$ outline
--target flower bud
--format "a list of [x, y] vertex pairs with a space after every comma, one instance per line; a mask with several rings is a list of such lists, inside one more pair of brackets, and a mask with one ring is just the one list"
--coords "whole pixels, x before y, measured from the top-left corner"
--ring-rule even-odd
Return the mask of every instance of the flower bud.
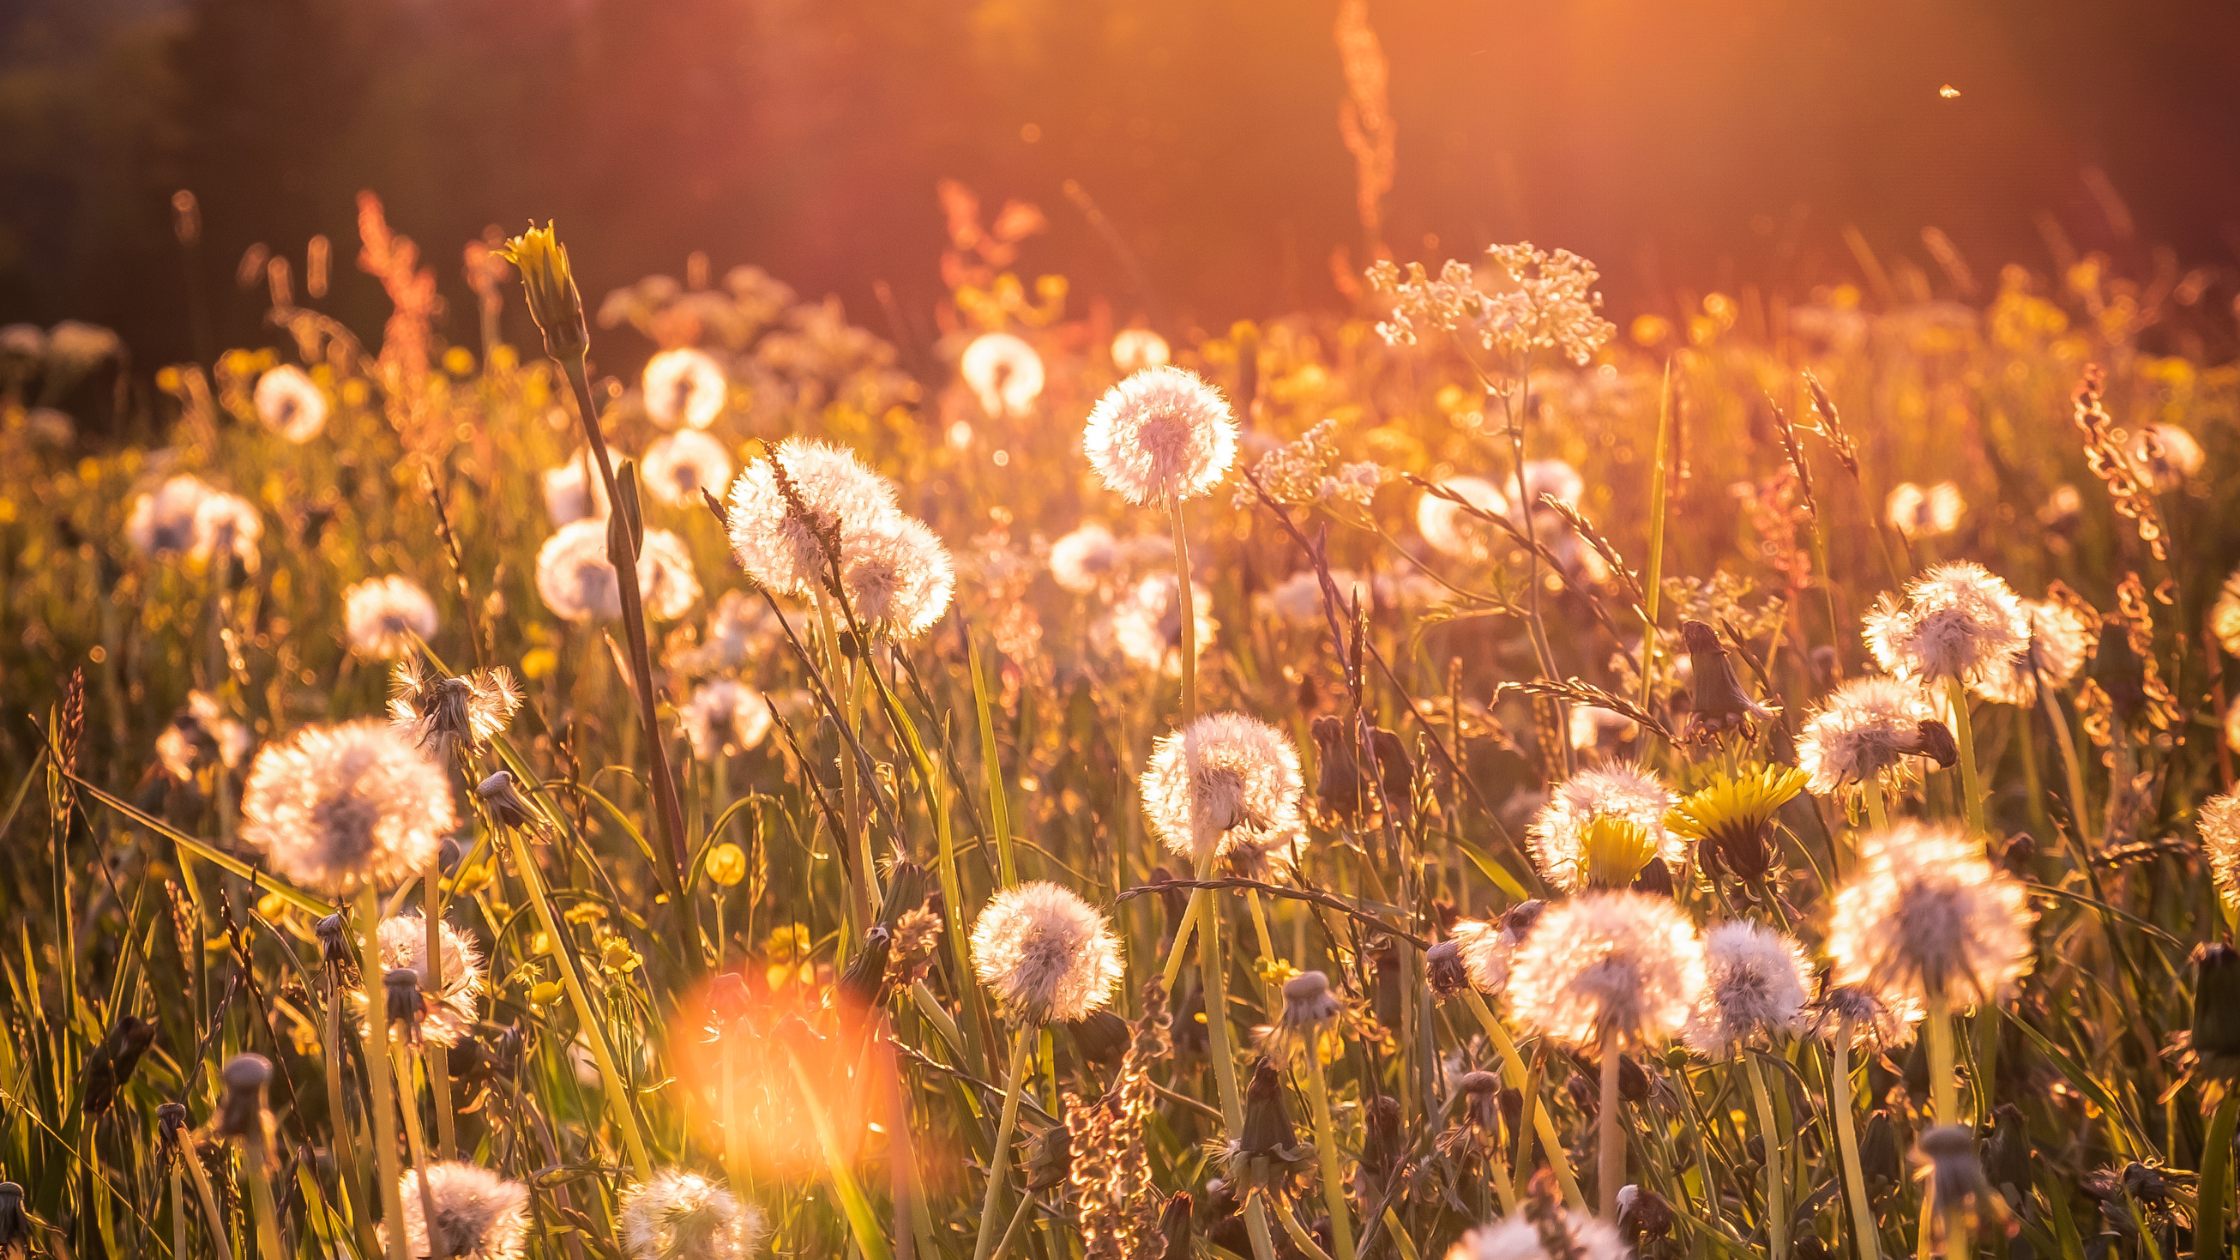
[[420, 989], [421, 979], [418, 973], [409, 969], [399, 968], [387, 971], [384, 976], [384, 985], [387, 1026], [405, 1023], [407, 1040], [415, 1045], [419, 1042], [422, 1021], [427, 1013], [425, 998]]
[[315, 925], [315, 931], [321, 946], [322, 962], [327, 965], [346, 966], [352, 961], [353, 955], [352, 945], [343, 916], [339, 912], [322, 917]]
[[478, 784], [476, 792], [492, 816], [501, 826], [518, 829], [534, 827], [538, 816], [533, 807], [520, 793], [511, 774], [502, 769], [492, 773]]
[[225, 1091], [215, 1130], [222, 1136], [245, 1137], [252, 1133], [263, 1112], [264, 1090], [272, 1075], [270, 1060], [254, 1053], [243, 1053], [229, 1060], [222, 1070], [221, 1078]]
[[545, 337], [547, 352], [552, 358], [563, 363], [581, 358], [588, 352], [588, 333], [581, 297], [572, 274], [566, 247], [559, 242], [553, 224], [540, 228], [532, 227], [525, 233], [508, 241], [501, 254], [521, 272], [530, 312]]
[[1425, 960], [1428, 984], [1433, 994], [1443, 1001], [1460, 993], [1469, 986], [1468, 972], [1463, 962], [1460, 942], [1449, 938], [1434, 944], [1426, 954]]

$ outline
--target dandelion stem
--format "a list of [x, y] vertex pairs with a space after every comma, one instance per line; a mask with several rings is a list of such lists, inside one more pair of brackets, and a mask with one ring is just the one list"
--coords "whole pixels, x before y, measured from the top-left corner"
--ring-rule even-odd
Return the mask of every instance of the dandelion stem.
[[1853, 1219], [1852, 1230], [1858, 1246], [1859, 1260], [1880, 1260], [1878, 1229], [1863, 1175], [1851, 1093], [1849, 1051], [1853, 1033], [1853, 1021], [1845, 1016], [1839, 1023], [1836, 1036], [1831, 1045], [1830, 1103], [1836, 1126], [1836, 1135]]
[[[436, 1158], [451, 1159], [457, 1150], [456, 1119], [452, 1104], [447, 1057], [442, 1048], [423, 1043], [422, 1054], [434, 1109], [437, 1133]], [[426, 948], [427, 970], [423, 990], [430, 1001], [438, 1000], [443, 986], [441, 938], [443, 908], [440, 864], [431, 864], [425, 876], [424, 924], [427, 936]]]
[[1867, 815], [1872, 828], [1877, 831], [1886, 831], [1890, 826], [1883, 782], [1879, 774], [1866, 777], [1862, 783]]
[[1355, 1260], [1351, 1215], [1341, 1173], [1341, 1155], [1337, 1145], [1322, 1061], [1318, 1033], [1309, 1048], [1306, 1076], [1326, 1205], [1330, 1215], [1333, 1239], [1338, 1251], [1338, 1260]]
[[[1473, 989], [1464, 989], [1465, 999], [1502, 1061], [1504, 1078], [1509, 1087], [1526, 1091], [1529, 1079], [1527, 1068], [1513, 1041], [1485, 1003], [1482, 996]], [[1526, 1104], [1531, 1129], [1537, 1132], [1567, 1202], [1574, 1210], [1585, 1211], [1585, 1202], [1552, 1122], [1545, 1112], [1533, 1105], [1532, 1091], [1526, 1092]], [[1520, 1139], [1519, 1172], [1523, 1169], [1527, 1143]]]
[[1193, 889], [1185, 910], [1175, 928], [1175, 937], [1162, 973], [1164, 986], [1169, 994], [1174, 992], [1192, 930], [1211, 897], [1211, 890], [1204, 888]]
[[1002, 1260], [1030, 1218], [1037, 1197], [1031, 1192], [1023, 1196], [1004, 1233], [991, 1254], [989, 1260]]
[[1978, 838], [1988, 839], [1983, 795], [1978, 775], [1967, 689], [1957, 677], [1947, 680], [1947, 691], [1954, 718], [1954, 731], [1958, 747], [1961, 787], [1967, 820], [1971, 830]]
[[[226, 1226], [201, 1158], [195, 1151], [192, 1138], [182, 1132], [177, 1154], [178, 1166], [183, 1166], [194, 1184], [210, 1236], [214, 1254], [224, 1260], [233, 1260], [234, 1253]], [[392, 1255], [392, 1260], [402, 1260], [401, 1239]]]
[[2090, 827], [2083, 772], [2070, 724], [2052, 689], [2041, 681], [2039, 695], [2062, 759], [2071, 815], [2069, 834], [2078, 854], [2079, 865], [2084, 866], [2083, 839]]
[[344, 1002], [341, 964], [333, 963], [328, 966], [329, 980], [326, 1026], [325, 1076], [330, 1116], [330, 1147], [336, 1160], [339, 1177], [347, 1178], [347, 1192], [363, 1256], [371, 1258], [381, 1251], [374, 1227], [362, 1147], [350, 1132], [343, 1083], [342, 1013]]
[[169, 1171], [169, 1195], [172, 1208], [172, 1234], [173, 1256], [178, 1260], [184, 1260], [187, 1255], [187, 1221], [188, 1211], [184, 1196], [184, 1177], [176, 1156]]
[[387, 1006], [378, 935], [381, 913], [379, 895], [370, 884], [361, 888], [357, 895], [361, 958], [361, 984], [367, 1005], [368, 1023], [364, 1058], [373, 1114], [374, 1142], [381, 1178], [379, 1189], [384, 1221], [388, 1223], [388, 1252], [391, 1260], [409, 1260], [403, 1234], [399, 1168], [397, 1158], [397, 1116], [392, 1096], [391, 1079], [381, 1047], [388, 1037], [382, 1018]]
[[414, 1082], [413, 1057], [409, 1044], [392, 1041], [392, 1063], [396, 1074], [408, 1152], [414, 1166], [416, 1187], [423, 1211], [423, 1220], [432, 1257], [436, 1256], [440, 1243], [435, 1225], [437, 1219], [432, 1188], [428, 1176], [429, 1159], [423, 1130], [420, 1121], [417, 1095]]
[[271, 1184], [270, 1169], [271, 1154], [267, 1148], [264, 1118], [261, 1114], [254, 1118], [243, 1140], [243, 1165], [248, 1177], [261, 1254], [267, 1260], [286, 1260], [291, 1254], [283, 1245], [279, 1228], [277, 1207]]
[[[1232, 1140], [1242, 1135], [1243, 1110], [1229, 1038], [1225, 973], [1220, 947], [1220, 914], [1209, 893], [1199, 912], [1199, 961], [1204, 997], [1204, 1012], [1208, 1034], [1208, 1055], [1211, 1060], [1221, 1100], [1225, 1130]], [[1267, 1227], [1265, 1207], [1256, 1196], [1247, 1201], [1245, 1209], [1246, 1223], [1257, 1260], [1274, 1260], [1273, 1241]], [[1210, 854], [1200, 863], [1202, 875], [1210, 863]]]
[[[1605, 1219], [1613, 1222], [1617, 1219], [1619, 1190], [1625, 1176], [1626, 1164], [1625, 1140], [1619, 1114], [1621, 1063], [1620, 1040], [1613, 1034], [1605, 1030], [1600, 1059], [1600, 1099], [1597, 1119], [1599, 1132], [1598, 1189], [1599, 1213]], [[1779, 1244], [1774, 1249], [1773, 1260], [1781, 1260]]]
[[1181, 499], [1177, 494], [1168, 494], [1177, 574], [1177, 595], [1179, 614], [1180, 682], [1180, 712], [1177, 728], [1186, 728], [1196, 717], [1196, 671], [1195, 598]]
[[2225, 1220], [2233, 1193], [2232, 1154], [2236, 1125], [2240, 1125], [2240, 1090], [2227, 1084], [2212, 1116], [2206, 1133], [2200, 1178], [2194, 1254], [2197, 1260], [2220, 1260], [2227, 1255]]
[[1958, 1124], [1957, 1085], [1954, 1070], [1953, 1031], [1947, 996], [1940, 987], [1931, 989], [1927, 995], [1925, 1024], [1933, 1104], [1932, 1117], [1936, 1125]]
[[995, 1239], [996, 1214], [1007, 1175], [1011, 1143], [1014, 1134], [1031, 1041], [1037, 1037], [1037, 1028], [1023, 1024], [1015, 1033], [1012, 1053], [1004, 1087], [1003, 1105], [995, 1142], [991, 1149], [984, 1201], [974, 1255], [976, 1260], [989, 1260]]
[[1759, 1119], [1764, 1147], [1765, 1190], [1767, 1203], [1766, 1220], [1772, 1260], [1782, 1260], [1786, 1253], [1788, 1221], [1784, 1198], [1781, 1133], [1762, 1073], [1752, 1055], [1745, 1050], [1741, 1062]]

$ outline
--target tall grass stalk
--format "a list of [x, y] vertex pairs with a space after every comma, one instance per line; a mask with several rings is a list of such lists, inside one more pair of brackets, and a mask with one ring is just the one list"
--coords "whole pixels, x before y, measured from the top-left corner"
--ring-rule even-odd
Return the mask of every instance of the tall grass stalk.
[[1640, 705], [1645, 711], [1650, 707], [1655, 667], [1667, 506], [1667, 465], [1669, 461], [1671, 393], [1671, 362], [1666, 359], [1659, 396], [1659, 408], [1650, 493], [1650, 536], [1643, 588], [1643, 638], [1640, 667]]
[[2233, 1149], [2236, 1127], [2240, 1125], [2240, 1089], [2226, 1082], [2207, 1127], [2201, 1164], [2194, 1253], [2198, 1260], [2226, 1257], [2226, 1212], [2234, 1196]]

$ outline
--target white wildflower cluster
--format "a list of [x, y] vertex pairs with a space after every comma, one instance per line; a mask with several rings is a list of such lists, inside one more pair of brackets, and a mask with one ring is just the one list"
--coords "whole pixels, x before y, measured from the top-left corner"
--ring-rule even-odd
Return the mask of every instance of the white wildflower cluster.
[[1612, 339], [1616, 327], [1598, 314], [1602, 297], [1594, 288], [1600, 274], [1591, 262], [1564, 249], [1549, 253], [1524, 243], [1489, 248], [1490, 275], [1484, 283], [1469, 265], [1450, 259], [1434, 281], [1419, 264], [1410, 263], [1405, 273], [1389, 261], [1379, 261], [1368, 273], [1371, 289], [1394, 300], [1392, 318], [1378, 325], [1379, 334], [1392, 344], [1415, 345], [1428, 335], [1450, 334], [1507, 357], [1522, 359], [1539, 349], [1554, 349], [1581, 366]]
[[[1337, 421], [1325, 418], [1295, 440], [1265, 453], [1254, 467], [1254, 476], [1271, 499], [1282, 505], [1366, 508], [1373, 500], [1377, 489], [1393, 477], [1391, 471], [1373, 461], [1342, 462], [1335, 440]], [[1259, 499], [1250, 484], [1243, 484], [1234, 492], [1233, 505], [1241, 509], [1252, 507]]]

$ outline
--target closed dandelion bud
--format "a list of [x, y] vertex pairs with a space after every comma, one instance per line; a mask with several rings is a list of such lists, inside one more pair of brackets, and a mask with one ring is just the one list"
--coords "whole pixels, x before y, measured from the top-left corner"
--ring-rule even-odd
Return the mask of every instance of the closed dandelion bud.
[[1133, 1028], [1126, 1020], [1108, 1010], [1099, 1010], [1069, 1025], [1078, 1048], [1085, 1059], [1102, 1067], [1119, 1064], [1133, 1040]]
[[2145, 663], [2131, 645], [2129, 626], [2119, 617], [2112, 615], [2104, 618], [2089, 677], [2107, 694], [2119, 723], [2125, 724], [2144, 707], [2146, 699]]
[[221, 1135], [229, 1137], [245, 1137], [255, 1132], [263, 1114], [264, 1090], [272, 1075], [270, 1061], [258, 1054], [244, 1053], [229, 1060], [222, 1070], [221, 1078], [225, 1091], [215, 1130]]
[[1691, 664], [1690, 694], [1694, 715], [1690, 733], [1701, 738], [1734, 729], [1752, 718], [1763, 720], [1771, 718], [1770, 710], [1752, 700], [1743, 689], [1730, 656], [1711, 626], [1699, 620], [1683, 621], [1681, 631]]
[[2188, 1044], [2197, 1073], [2229, 1082], [2240, 1077], [2240, 952], [2220, 942], [2199, 946], [2192, 955], [2196, 984]]
[[2015, 834], [2003, 848], [2000, 864], [2007, 873], [2019, 879], [2030, 878], [2036, 857], [2036, 843], [2034, 837], [2025, 832]]
[[1888, 1113], [1878, 1108], [1870, 1114], [1860, 1136], [1860, 1156], [1863, 1175], [1871, 1186], [1894, 1187], [1903, 1183], [1905, 1173], [1898, 1133]]
[[840, 977], [837, 987], [841, 999], [855, 1010], [867, 1010], [876, 1006], [883, 1000], [893, 933], [883, 925], [875, 923], [866, 934], [863, 947], [852, 956]]
[[1365, 1110], [1364, 1133], [1361, 1162], [1364, 1168], [1382, 1176], [1388, 1176], [1399, 1170], [1408, 1156], [1411, 1145], [1405, 1132], [1398, 1100], [1388, 1095], [1378, 1094], [1368, 1100]]
[[129, 1081], [139, 1062], [149, 1048], [158, 1030], [158, 1023], [155, 1019], [143, 1020], [126, 1013], [114, 1023], [87, 1068], [83, 1108], [87, 1115], [99, 1116], [108, 1110], [120, 1089]]
[[[1795, 1254], [1799, 1260], [1832, 1260], [1833, 1254], [1817, 1234], [1807, 1233], [1796, 1243]], [[2010, 1260], [2025, 1260], [2025, 1257], [2015, 1256]]]
[[406, 1039], [415, 1045], [421, 1040], [421, 1027], [427, 1012], [427, 1006], [420, 989], [420, 975], [415, 971], [399, 968], [385, 972], [384, 987], [386, 1008], [385, 1022], [390, 1028], [402, 1022], [406, 1027]]
[[167, 1152], [177, 1152], [182, 1135], [190, 1125], [190, 1115], [185, 1105], [177, 1102], [167, 1102], [158, 1107], [156, 1113], [159, 1137]]
[[321, 960], [324, 965], [345, 966], [353, 961], [354, 951], [345, 920], [339, 912], [321, 918], [315, 925], [315, 933], [321, 947]]
[[1977, 1153], [1975, 1135], [1971, 1127], [1960, 1125], [1935, 1126], [1923, 1132], [1917, 1142], [1916, 1155], [1930, 1166], [1931, 1199], [1936, 1211], [1938, 1232], [1959, 1227], [1973, 1236], [1990, 1217], [2004, 1223], [2007, 1210], [2004, 1199], [1991, 1188]]
[[1327, 975], [1320, 971], [1307, 971], [1291, 978], [1283, 987], [1281, 1008], [1275, 1024], [1258, 1030], [1258, 1041], [1263, 1050], [1280, 1060], [1311, 1059], [1321, 1035], [1335, 1024], [1343, 1009], [1341, 1001], [1331, 990]]
[[878, 918], [879, 922], [893, 925], [905, 914], [924, 905], [928, 889], [929, 877], [925, 867], [907, 860], [898, 860], [892, 864], [887, 874], [887, 883]]
[[510, 772], [501, 769], [484, 778], [477, 786], [476, 793], [492, 817], [500, 826], [516, 830], [537, 827], [539, 816], [532, 805], [520, 792]]
[[559, 242], [553, 224], [531, 229], [509, 241], [499, 253], [521, 273], [530, 313], [544, 335], [548, 354], [559, 362], [579, 359], [588, 351], [588, 333], [580, 293], [575, 282], [565, 246]]
[[1501, 1078], [1490, 1072], [1475, 1071], [1464, 1075], [1459, 1082], [1459, 1089], [1464, 1101], [1465, 1121], [1472, 1127], [1489, 1136], [1496, 1135], [1501, 1131], [1503, 1122]]
[[1631, 884], [1631, 891], [1652, 895], [1671, 897], [1675, 894], [1675, 885], [1671, 869], [1661, 857], [1650, 857], [1643, 865]]
[[20, 1184], [10, 1181], [0, 1181], [0, 1257], [10, 1257], [29, 1254], [31, 1245], [31, 1225], [24, 1207], [24, 1190]]
[[1167, 1201], [1159, 1216], [1158, 1231], [1164, 1243], [1161, 1260], [1191, 1260], [1193, 1253], [1192, 1240], [1194, 1220], [1192, 1198], [1186, 1191], [1177, 1191]]
[[1064, 1125], [1050, 1125], [1032, 1140], [1026, 1166], [1029, 1193], [1040, 1193], [1067, 1181], [1071, 1167], [1070, 1135]]
[[1461, 943], [1453, 938], [1435, 943], [1425, 955], [1427, 981], [1434, 996], [1443, 1001], [1462, 992], [1470, 983], [1469, 973], [1463, 961]]
[[1668, 1236], [1677, 1217], [1668, 1200], [1654, 1191], [1635, 1185], [1628, 1185], [1620, 1190], [1618, 1198], [1620, 1209], [1618, 1227], [1629, 1245], [1637, 1246], [1644, 1240], [1654, 1241]]
[[1273, 1062], [1263, 1057], [1257, 1064], [1246, 1091], [1243, 1126], [1237, 1140], [1231, 1143], [1227, 1152], [1229, 1177], [1240, 1197], [1256, 1192], [1284, 1192], [1294, 1171], [1312, 1160], [1312, 1147], [1299, 1145], [1284, 1105], [1282, 1075]]
[[1933, 761], [1942, 769], [1949, 769], [1958, 762], [1959, 751], [1955, 737], [1947, 724], [1938, 719], [1925, 719], [1918, 722], [1916, 728], [1919, 741], [1919, 753]]

